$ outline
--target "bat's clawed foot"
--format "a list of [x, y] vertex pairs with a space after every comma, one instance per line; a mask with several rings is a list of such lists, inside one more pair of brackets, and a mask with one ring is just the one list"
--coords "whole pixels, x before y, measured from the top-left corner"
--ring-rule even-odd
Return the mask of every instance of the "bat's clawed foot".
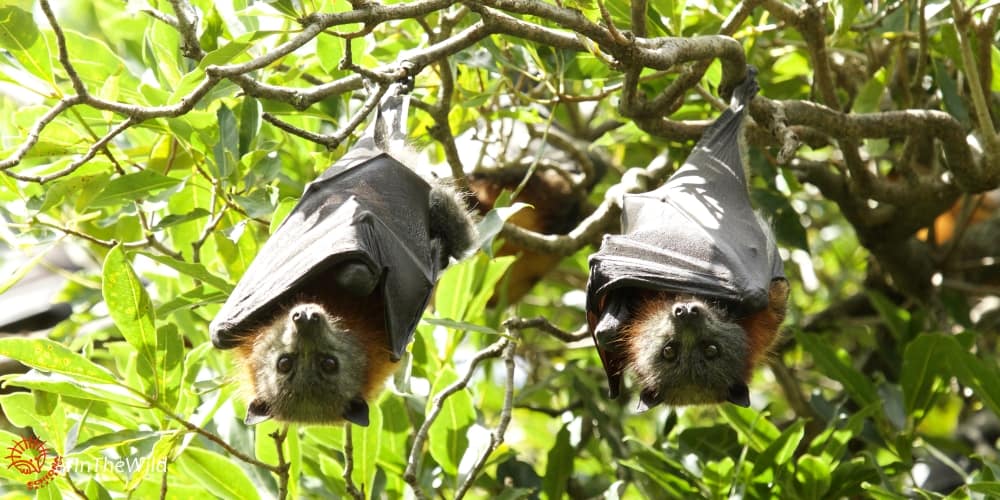
[[377, 285], [379, 280], [378, 276], [364, 263], [359, 261], [350, 261], [341, 265], [337, 273], [335, 279], [338, 286], [352, 295], [359, 297], [364, 297], [369, 295], [373, 292]]

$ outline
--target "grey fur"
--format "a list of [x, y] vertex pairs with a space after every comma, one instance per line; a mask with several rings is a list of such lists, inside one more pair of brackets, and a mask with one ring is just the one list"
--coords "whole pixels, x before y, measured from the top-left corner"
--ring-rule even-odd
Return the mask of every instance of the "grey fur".
[[[689, 296], [680, 296], [670, 308], [658, 311], [644, 321], [641, 329], [636, 331], [643, 337], [636, 339], [638, 345], [634, 365], [638, 381], [642, 389], [641, 404], [650, 407], [658, 403], [678, 405], [715, 403], [730, 400], [731, 388], [742, 383], [749, 351], [746, 334], [738, 324], [726, 320], [723, 314], [699, 299]], [[665, 359], [664, 349], [669, 343], [673, 346], [675, 359]], [[689, 313], [693, 308], [698, 314]]]
[[[280, 316], [258, 336], [251, 354], [251, 365], [255, 371], [255, 396], [248, 409], [247, 423], [256, 423], [271, 417], [281, 421], [312, 423], [328, 423], [346, 418], [357, 423], [358, 403], [363, 404], [362, 393], [364, 380], [356, 374], [366, 373], [366, 358], [364, 348], [353, 335], [346, 333], [341, 324], [326, 313], [321, 305], [310, 303], [299, 303]], [[291, 356], [292, 364], [288, 373], [282, 373], [278, 368], [279, 359], [285, 355]], [[336, 360], [337, 368], [332, 374], [323, 371], [322, 364], [326, 356]]]
[[471, 215], [462, 200], [462, 196], [459, 192], [443, 181], [437, 180], [432, 181], [429, 201], [429, 210], [431, 237], [439, 241], [443, 251], [443, 268], [447, 263], [448, 256], [459, 260], [464, 257], [472, 247], [477, 237], [476, 228]]

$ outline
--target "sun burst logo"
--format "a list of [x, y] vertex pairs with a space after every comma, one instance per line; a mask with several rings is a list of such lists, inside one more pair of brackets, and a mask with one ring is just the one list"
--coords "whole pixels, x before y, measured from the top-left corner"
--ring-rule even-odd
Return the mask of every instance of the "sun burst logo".
[[36, 476], [45, 472], [42, 477], [25, 483], [29, 489], [38, 489], [50, 482], [60, 471], [63, 458], [56, 454], [48, 471], [43, 471], [48, 460], [49, 452], [45, 442], [34, 437], [28, 437], [17, 441], [7, 451], [8, 469], [14, 468], [20, 473], [27, 476]]

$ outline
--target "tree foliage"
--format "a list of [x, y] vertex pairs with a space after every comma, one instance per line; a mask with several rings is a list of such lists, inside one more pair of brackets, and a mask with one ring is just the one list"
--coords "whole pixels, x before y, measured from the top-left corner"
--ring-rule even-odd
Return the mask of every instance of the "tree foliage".
[[[10, 0], [0, 6], [0, 202], [7, 291], [56, 250], [86, 255], [82, 268], [64, 273], [59, 297], [74, 313], [45, 334], [0, 338], [0, 353], [32, 368], [4, 378], [5, 387], [28, 389], [0, 396], [7, 423], [0, 442], [13, 444], [28, 429], [72, 464], [143, 458], [135, 468], [68, 469], [39, 494], [216, 496], [246, 498], [288, 496], [599, 497], [987, 497], [1000, 495], [998, 324], [1000, 223], [985, 192], [1000, 184], [1000, 41], [996, 1], [920, 0], [879, 1], [457, 0], [89, 1]], [[483, 221], [484, 249], [444, 274], [402, 368], [372, 411], [370, 427], [241, 425], [246, 402], [237, 392], [230, 355], [212, 349], [206, 326], [255, 254], [310, 181], [350, 146], [386, 86], [408, 76], [415, 82], [410, 123], [415, 148], [465, 187], [468, 173], [486, 164], [520, 173], [560, 169], [594, 210], [561, 231], [518, 227], [510, 215], [532, 210], [503, 195]], [[604, 233], [616, 231], [621, 193], [648, 189], [666, 177], [721, 108], [728, 91], [745, 76], [748, 63], [760, 68], [761, 95], [752, 103], [752, 199], [773, 221], [793, 287], [784, 341], [752, 384], [753, 406], [662, 408], [636, 415], [630, 397], [608, 401], [603, 371], [586, 331], [581, 297], [589, 256]], [[554, 257], [557, 268], [514, 304], [489, 302], [517, 256], [494, 255], [502, 240], [522, 245], [524, 258]], [[0, 466], [0, 491], [19, 493], [33, 477]]]

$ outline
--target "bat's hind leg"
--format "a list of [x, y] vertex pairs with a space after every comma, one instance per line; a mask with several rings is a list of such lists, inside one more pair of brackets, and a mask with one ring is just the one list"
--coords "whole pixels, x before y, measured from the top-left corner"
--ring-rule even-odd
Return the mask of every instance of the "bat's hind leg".
[[355, 260], [351, 260], [339, 265], [335, 276], [335, 280], [338, 286], [354, 296], [363, 297], [370, 295], [378, 284], [379, 278], [365, 263]]
[[444, 258], [453, 257], [460, 260], [473, 245], [476, 238], [475, 225], [458, 192], [449, 186], [435, 181], [430, 192], [429, 207], [431, 237], [440, 240], [444, 253]]

